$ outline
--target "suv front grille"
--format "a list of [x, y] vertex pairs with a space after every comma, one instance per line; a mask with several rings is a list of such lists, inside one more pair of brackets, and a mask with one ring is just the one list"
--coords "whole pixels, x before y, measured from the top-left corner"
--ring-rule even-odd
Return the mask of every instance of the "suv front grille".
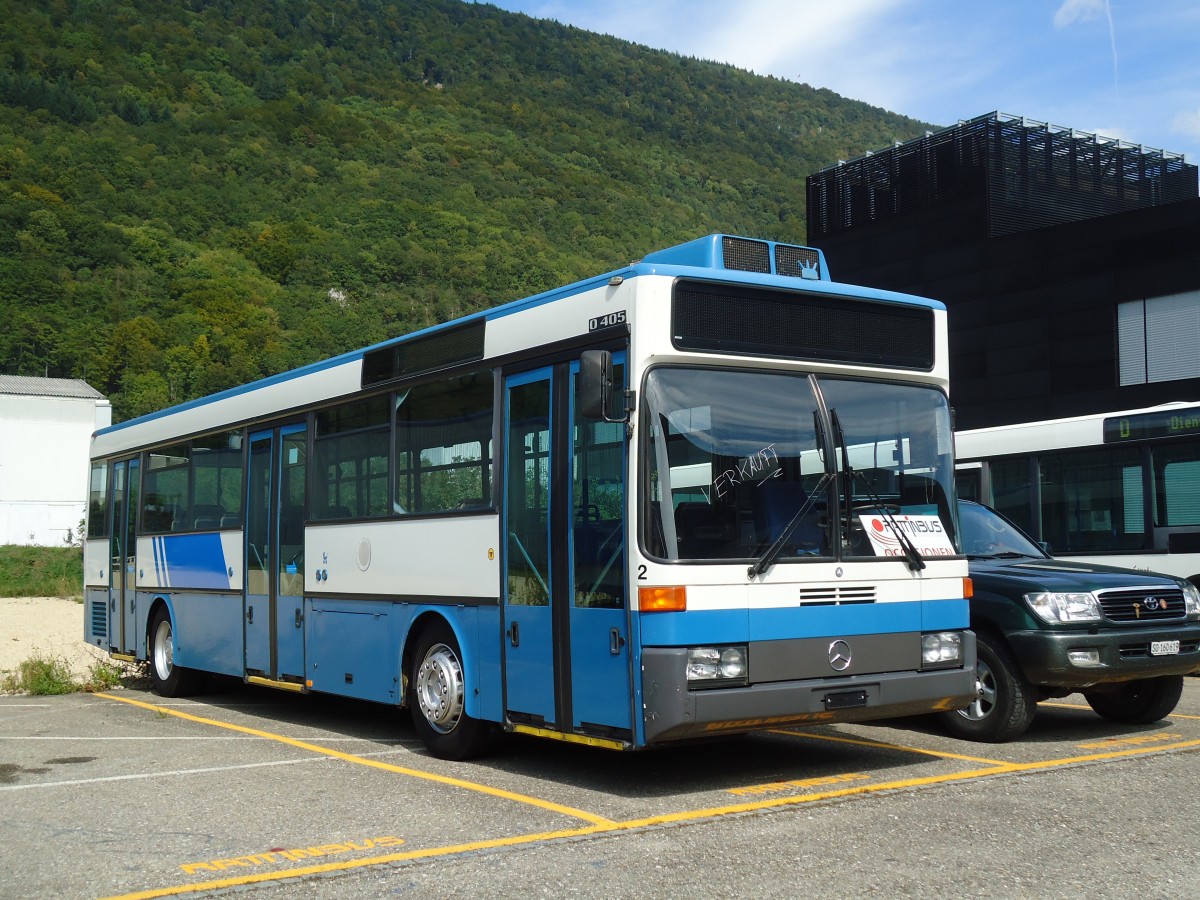
[[1187, 614], [1182, 590], [1177, 588], [1158, 589], [1154, 588], [1134, 588], [1096, 592], [1104, 615], [1110, 621], [1120, 623], [1154, 622], [1183, 620]]

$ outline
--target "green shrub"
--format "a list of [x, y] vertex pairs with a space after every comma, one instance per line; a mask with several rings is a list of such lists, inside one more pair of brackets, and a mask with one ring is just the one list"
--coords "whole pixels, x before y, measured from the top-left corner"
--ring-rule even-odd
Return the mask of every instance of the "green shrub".
[[81, 690], [81, 685], [75, 680], [69, 663], [64, 658], [35, 655], [19, 664], [16, 672], [5, 675], [1, 687], [5, 693], [26, 693], [36, 695], [55, 695], [75, 692]]
[[97, 692], [109, 690], [129, 683], [139, 677], [139, 673], [135, 670], [131, 670], [127, 665], [113, 660], [102, 659], [97, 661], [90, 667], [87, 679], [81, 685], [82, 690], [89, 692]]
[[19, 664], [15, 672], [0, 672], [0, 693], [24, 693], [36, 695], [55, 695], [79, 692], [98, 692], [124, 686], [139, 686], [148, 681], [144, 663], [127, 664], [108, 659], [99, 659], [92, 663], [87, 674], [82, 681], [77, 680], [66, 658], [35, 655]]

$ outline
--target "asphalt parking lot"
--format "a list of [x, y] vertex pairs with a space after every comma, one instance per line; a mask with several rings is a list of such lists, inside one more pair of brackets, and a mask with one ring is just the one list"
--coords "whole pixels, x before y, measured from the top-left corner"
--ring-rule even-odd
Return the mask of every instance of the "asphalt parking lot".
[[1200, 764], [1200, 679], [1190, 677], [1175, 715], [1151, 726], [1118, 726], [1096, 717], [1078, 696], [1043, 705], [1024, 739], [1005, 745], [971, 744], [948, 738], [925, 720], [809, 727], [631, 755], [520, 737], [507, 737], [482, 761], [452, 764], [426, 755], [404, 713], [387, 707], [231, 685], [213, 694], [169, 702], [138, 689], [60, 697], [0, 696], [0, 897], [166, 897], [231, 893], [283, 897], [446, 896], [792, 896], [798, 894], [1025, 897], [1200, 897]]

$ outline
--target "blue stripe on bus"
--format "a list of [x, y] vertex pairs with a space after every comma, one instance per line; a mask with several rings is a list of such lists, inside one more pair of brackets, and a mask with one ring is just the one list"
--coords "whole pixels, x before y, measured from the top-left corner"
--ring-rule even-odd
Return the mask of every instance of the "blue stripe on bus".
[[678, 613], [647, 613], [640, 616], [642, 646], [673, 646], [821, 637], [960, 629], [968, 627], [969, 609], [967, 600], [950, 600], [899, 602], [854, 605], [724, 610], [695, 610]]
[[197, 534], [168, 535], [156, 540], [161, 540], [162, 574], [159, 584], [182, 589], [196, 588], [219, 589], [230, 589], [230, 579], [220, 534], [216, 533], [199, 533]]
[[156, 580], [156, 584], [163, 587], [169, 587], [169, 583], [167, 582], [162, 560], [163, 554], [163, 550], [162, 545], [163, 541], [163, 537], [155, 537], [151, 539]]

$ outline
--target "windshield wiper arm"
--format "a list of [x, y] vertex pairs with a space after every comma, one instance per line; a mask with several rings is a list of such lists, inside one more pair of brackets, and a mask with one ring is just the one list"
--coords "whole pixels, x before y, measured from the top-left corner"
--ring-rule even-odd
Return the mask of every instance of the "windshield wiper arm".
[[841, 451], [844, 471], [848, 474], [845, 499], [847, 510], [847, 528], [852, 528], [853, 488], [854, 479], [858, 479], [868, 499], [875, 507], [896, 538], [904, 554], [906, 564], [913, 572], [925, 569], [927, 564], [909, 537], [901, 528], [889, 508], [873, 490], [866, 476], [854, 469], [849, 462], [848, 448], [836, 409], [831, 409], [830, 414], [835, 440]]
[[771, 566], [781, 553], [788, 540], [799, 526], [816, 501], [822, 494], [826, 485], [833, 477], [831, 473], [825, 473], [804, 502], [768, 548], [747, 570], [747, 578], [752, 579], [766, 571]]

